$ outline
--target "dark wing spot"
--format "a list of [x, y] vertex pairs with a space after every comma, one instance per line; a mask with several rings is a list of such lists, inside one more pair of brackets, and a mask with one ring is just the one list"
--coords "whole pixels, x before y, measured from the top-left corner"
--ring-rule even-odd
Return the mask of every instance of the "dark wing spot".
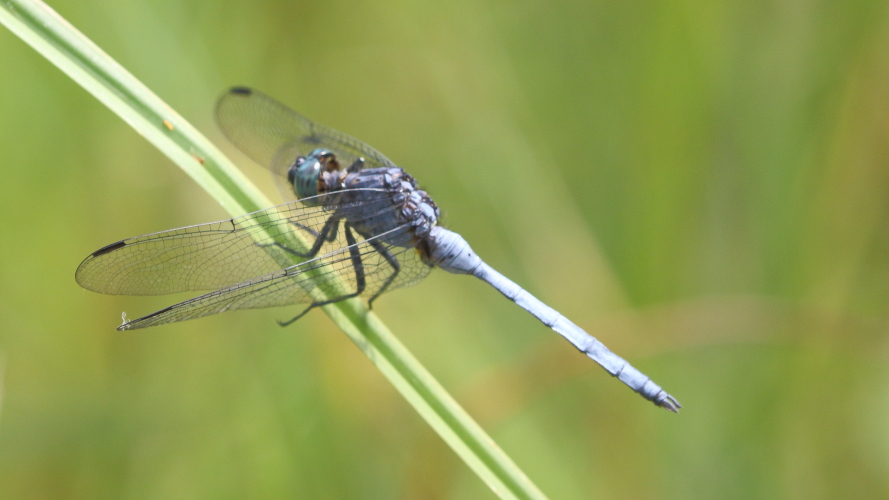
[[168, 307], [160, 310], [150, 314], [140, 319], [145, 319], [153, 317], [162, 314], [171, 310], [176, 306], [170, 306]]
[[230, 89], [230, 93], [244, 95], [251, 95], [253, 91], [249, 88], [245, 87], [234, 87]]
[[94, 252], [91, 256], [96, 257], [106, 254], [126, 246], [126, 242], [124, 240], [114, 243], [110, 244]]

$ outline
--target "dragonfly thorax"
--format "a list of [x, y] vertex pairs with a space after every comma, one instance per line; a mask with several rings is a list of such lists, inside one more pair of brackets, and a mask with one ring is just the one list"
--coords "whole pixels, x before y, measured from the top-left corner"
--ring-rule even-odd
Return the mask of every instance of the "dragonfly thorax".
[[[399, 228], [408, 227], [410, 238], [405, 240], [402, 236], [390, 239], [383, 235], [382, 241], [401, 246], [414, 246], [426, 238], [435, 225], [440, 214], [438, 207], [425, 191], [418, 189], [416, 181], [399, 167], [366, 169], [355, 172], [334, 172], [322, 174], [321, 178], [336, 179], [333, 186], [319, 184], [319, 190], [326, 189], [328, 193], [340, 192], [339, 196], [328, 198], [324, 201], [346, 208], [342, 216], [359, 233], [366, 238], [391, 232]], [[361, 212], [354, 211], [353, 206], [362, 206]], [[395, 235], [404, 234], [396, 231]]]
[[[418, 189], [415, 179], [399, 167], [386, 167], [363, 169], [365, 159], [359, 158], [348, 169], [343, 169], [335, 154], [329, 150], [318, 148], [305, 157], [299, 156], [288, 171], [288, 180], [298, 198], [307, 205], [326, 205], [336, 210], [338, 206], [348, 207], [340, 211], [340, 217], [350, 223], [357, 232], [366, 238], [394, 231], [400, 227], [408, 227], [412, 237], [407, 240], [400, 240], [400, 236], [391, 239], [383, 236], [382, 241], [400, 246], [414, 246], [426, 239], [436, 224], [440, 214], [437, 206], [425, 191]], [[341, 193], [333, 197], [318, 195]], [[361, 212], [354, 210], [356, 206], [364, 207]]]

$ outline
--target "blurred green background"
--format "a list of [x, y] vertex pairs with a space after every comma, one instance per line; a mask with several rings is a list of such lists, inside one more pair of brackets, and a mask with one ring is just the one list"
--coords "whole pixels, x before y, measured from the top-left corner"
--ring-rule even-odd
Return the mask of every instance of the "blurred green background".
[[[676, 396], [687, 408], [675, 416], [647, 404], [532, 318], [478, 280], [437, 271], [415, 288], [393, 292], [376, 303], [375, 311], [550, 498], [888, 498], [889, 488], [889, 3], [882, 1], [707, 2], [451, 1], [435, 5], [410, 2], [58, 1], [51, 5], [218, 144], [274, 197], [268, 174], [224, 143], [210, 115], [217, 96], [234, 83], [258, 87], [312, 118], [374, 145], [418, 178], [444, 210], [444, 225], [461, 233], [488, 262], [592, 333]], [[73, 280], [76, 267], [87, 254], [121, 238], [228, 217], [219, 206], [123, 122], [7, 30], [0, 29], [0, 357], [3, 368], [0, 416], [0, 499], [379, 498], [469, 499], [494, 497], [320, 311], [283, 330], [274, 323], [297, 309], [238, 312], [134, 333], [115, 333], [122, 310], [136, 317], [188, 297], [111, 297], [82, 291]]]

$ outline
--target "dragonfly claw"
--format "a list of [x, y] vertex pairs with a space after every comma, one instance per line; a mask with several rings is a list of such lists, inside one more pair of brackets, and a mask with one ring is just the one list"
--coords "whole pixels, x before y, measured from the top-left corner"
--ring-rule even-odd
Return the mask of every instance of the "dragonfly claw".
[[664, 408], [675, 413], [678, 413], [678, 411], [682, 406], [675, 398], [668, 394], [662, 391], [661, 395], [655, 400], [655, 404], [660, 407]]

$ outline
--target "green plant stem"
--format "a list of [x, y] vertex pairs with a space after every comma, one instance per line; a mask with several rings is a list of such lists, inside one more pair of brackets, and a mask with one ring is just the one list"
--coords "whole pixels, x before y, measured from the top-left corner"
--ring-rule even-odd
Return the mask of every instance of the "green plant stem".
[[[44, 3], [32, 0], [8, 0], [0, 3], [0, 22], [49, 60], [123, 119], [181, 168], [216, 200], [232, 217], [271, 206], [271, 202], [206, 138], [110, 57]], [[370, 313], [360, 300], [350, 300], [323, 307], [326, 313], [368, 357], [411, 405], [486, 484], [500, 497], [506, 499], [544, 499], [544, 495], [407, 350], [374, 314]]]

